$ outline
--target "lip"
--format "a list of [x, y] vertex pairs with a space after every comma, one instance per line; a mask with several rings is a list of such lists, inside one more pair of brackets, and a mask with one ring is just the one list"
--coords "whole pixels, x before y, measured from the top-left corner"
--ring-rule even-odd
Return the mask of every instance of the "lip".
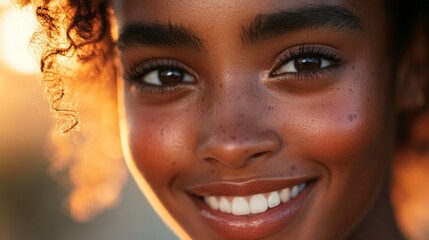
[[[278, 179], [266, 180], [255, 180], [239, 183], [214, 183], [192, 188], [188, 191], [193, 201], [199, 210], [202, 217], [215, 232], [224, 237], [230, 239], [258, 239], [270, 236], [276, 233], [282, 229], [292, 221], [309, 197], [317, 181], [315, 178], [299, 178], [301, 179], [285, 180]], [[269, 209], [263, 213], [253, 215], [237, 216], [211, 209], [208, 205], [203, 202], [202, 196], [239, 196], [274, 191], [284, 188], [291, 187], [301, 183], [307, 183], [307, 187], [295, 198], [274, 208]]]

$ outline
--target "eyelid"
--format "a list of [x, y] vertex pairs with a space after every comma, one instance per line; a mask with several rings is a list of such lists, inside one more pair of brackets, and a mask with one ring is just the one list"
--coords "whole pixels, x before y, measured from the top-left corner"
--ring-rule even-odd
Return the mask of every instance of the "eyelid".
[[188, 66], [177, 60], [169, 58], [152, 58], [140, 62], [131, 66], [128, 70], [124, 71], [123, 76], [124, 79], [129, 81], [136, 82], [142, 82], [140, 79], [151, 72], [157, 70], [161, 68], [173, 68], [181, 70], [186, 74], [190, 75], [196, 80], [198, 79], [198, 75], [193, 71]]
[[[165, 87], [164, 84], [162, 84], [159, 78], [159, 71], [168, 70], [169, 68], [170, 67], [166, 67], [166, 69], [156, 69], [152, 70], [147, 73], [142, 75], [141, 80], [142, 83], [145, 84], [160, 87]], [[185, 83], [192, 83], [195, 81], [195, 77], [192, 75], [183, 70], [179, 69], [176, 70], [184, 71], [183, 72], [183, 76], [184, 76], [182, 84]], [[172, 70], [176, 68], [174, 68], [169, 69]]]
[[[300, 72], [296, 69], [295, 64], [296, 59], [292, 59], [287, 62], [286, 62], [282, 65], [276, 70], [276, 74], [279, 75], [290, 73], [298, 73]], [[334, 64], [335, 64], [335, 62], [331, 60], [324, 57], [322, 57], [316, 56], [316, 57], [321, 59], [321, 65], [319, 70], [330, 67]], [[282, 71], [280, 73], [280, 70], [284, 70]], [[301, 58], [305, 58], [307, 57], [303, 57]]]
[[327, 69], [333, 67], [338, 64], [343, 63], [346, 61], [340, 51], [336, 49], [329, 46], [316, 44], [313, 45], [309, 44], [305, 45], [301, 45], [292, 47], [287, 49], [280, 53], [274, 61], [273, 67], [269, 70], [269, 77], [273, 78], [289, 74], [294, 75], [304, 74], [299, 72], [292, 73], [276, 74], [277, 71], [285, 64], [297, 58], [301, 58], [307, 56], [312, 57], [316, 56], [330, 61], [333, 65], [323, 68], [319, 69], [322, 70]]

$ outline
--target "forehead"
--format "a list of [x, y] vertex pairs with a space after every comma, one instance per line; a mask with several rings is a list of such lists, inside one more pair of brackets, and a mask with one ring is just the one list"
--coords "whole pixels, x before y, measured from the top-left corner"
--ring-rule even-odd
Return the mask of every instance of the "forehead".
[[[160, 0], [113, 0], [115, 13], [118, 21], [119, 31], [119, 46], [123, 49], [136, 46], [130, 42], [143, 42], [152, 44], [156, 40], [158, 46], [165, 45], [177, 47], [185, 47], [204, 52], [219, 53], [227, 49], [237, 49], [257, 43], [269, 44], [269, 39], [274, 39], [280, 35], [298, 41], [303, 37], [308, 41], [316, 41], [319, 33], [326, 35], [331, 32], [353, 33], [354, 30], [358, 29], [360, 39], [365, 42], [381, 41], [386, 43], [389, 31], [383, 0], [372, 1], [368, 0], [253, 0], [190, 0], [182, 1]], [[164, 44], [164, 40], [168, 40], [171, 44]], [[188, 39], [184, 43], [183, 39]]]
[[214, 25], [222, 24], [226, 27], [232, 25], [239, 26], [248, 22], [257, 15], [279, 11], [286, 11], [316, 5], [327, 5], [344, 7], [358, 16], [364, 21], [375, 21], [369, 17], [374, 16], [379, 17], [385, 15], [380, 13], [383, 9], [382, 0], [277, 0], [188, 0], [184, 1], [160, 0], [113, 0], [113, 5], [119, 24], [122, 25], [133, 23], [139, 21], [149, 22], [178, 23], [184, 23], [189, 26]]

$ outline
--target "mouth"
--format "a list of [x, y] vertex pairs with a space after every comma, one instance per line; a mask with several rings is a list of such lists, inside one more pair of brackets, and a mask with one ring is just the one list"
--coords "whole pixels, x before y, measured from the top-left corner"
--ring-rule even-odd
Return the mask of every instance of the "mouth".
[[254, 195], [242, 196], [207, 196], [203, 197], [204, 201], [211, 209], [215, 210], [219, 210], [221, 212], [238, 216], [248, 215], [255, 214], [259, 214], [265, 212], [270, 208], [278, 207], [281, 203], [285, 203], [298, 196], [306, 187], [308, 183], [302, 183], [291, 188], [284, 188], [280, 190], [270, 192], [253, 194]]
[[195, 188], [191, 190], [191, 196], [202, 216], [212, 228], [216, 232], [226, 238], [243, 239], [257, 239], [270, 236], [281, 230], [291, 222], [305, 203], [313, 189], [317, 179], [303, 179], [290, 181], [274, 180], [256, 181], [241, 183], [224, 183], [212, 184]]

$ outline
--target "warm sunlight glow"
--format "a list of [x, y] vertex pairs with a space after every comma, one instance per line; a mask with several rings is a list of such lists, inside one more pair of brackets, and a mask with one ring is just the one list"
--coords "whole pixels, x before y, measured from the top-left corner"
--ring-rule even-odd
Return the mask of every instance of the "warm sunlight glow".
[[[393, 174], [394, 180], [394, 187], [392, 191], [393, 202], [395, 206], [398, 219], [403, 231], [409, 239], [428, 239], [429, 233], [429, 206], [427, 202], [429, 198], [429, 189], [427, 183], [429, 168], [429, 149], [420, 152], [410, 148], [406, 148], [397, 152]], [[412, 129], [412, 137], [416, 141], [424, 139], [429, 139], [429, 113], [426, 113], [415, 123]]]
[[4, 7], [10, 5], [11, 1], [12, 0], [0, 0], [0, 7]]
[[14, 7], [11, 7], [4, 12], [0, 19], [0, 53], [1, 59], [4, 63], [7, 66], [13, 70], [23, 74], [32, 74], [38, 71], [37, 63], [34, 56], [31, 53], [29, 47], [29, 43], [36, 26], [36, 20], [32, 9], [27, 7], [21, 10]]
[[[67, 109], [76, 109], [79, 114], [79, 124], [67, 134], [60, 134], [60, 132], [54, 132], [51, 137], [50, 158], [52, 162], [50, 170], [54, 173], [60, 173], [67, 169], [71, 187], [71, 193], [67, 201], [67, 207], [74, 220], [81, 222], [88, 221], [106, 209], [114, 207], [119, 202], [121, 189], [127, 178], [127, 172], [123, 162], [119, 139], [116, 98], [111, 93], [114, 88], [113, 81], [106, 84], [93, 83], [84, 87], [73, 85], [73, 83], [81, 84], [84, 82], [74, 81], [67, 84], [79, 102], [75, 105], [65, 105]], [[75, 74], [79, 71], [91, 72], [88, 66], [76, 65]], [[108, 72], [101, 72], [97, 75], [102, 79], [109, 79]], [[58, 123], [61, 127], [61, 119], [57, 119]], [[69, 99], [62, 99], [66, 101], [73, 102]], [[73, 66], [72, 60], [68, 65]]]

